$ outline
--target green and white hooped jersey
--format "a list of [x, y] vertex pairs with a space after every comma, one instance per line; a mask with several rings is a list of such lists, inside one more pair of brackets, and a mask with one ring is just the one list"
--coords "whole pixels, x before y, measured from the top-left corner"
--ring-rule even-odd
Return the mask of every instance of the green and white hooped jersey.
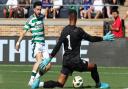
[[32, 43], [45, 43], [44, 34], [44, 22], [43, 21], [44, 15], [42, 14], [38, 17], [37, 18], [34, 14], [30, 16], [30, 17], [27, 21], [24, 27], [25, 28], [23, 29], [28, 31], [29, 29], [32, 34]]

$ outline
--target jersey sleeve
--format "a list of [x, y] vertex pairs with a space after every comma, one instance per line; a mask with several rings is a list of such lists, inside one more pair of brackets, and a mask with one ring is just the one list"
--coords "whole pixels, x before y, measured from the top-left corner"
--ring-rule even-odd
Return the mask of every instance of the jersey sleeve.
[[84, 31], [81, 27], [80, 30], [82, 39], [92, 42], [96, 42], [103, 41], [103, 38], [98, 36], [92, 36]]
[[31, 25], [30, 26], [29, 21], [27, 21], [24, 26], [23, 29], [24, 30], [28, 31], [30, 29]]
[[64, 40], [64, 31], [62, 31], [58, 41], [51, 54], [52, 57], [54, 57], [59, 50]]

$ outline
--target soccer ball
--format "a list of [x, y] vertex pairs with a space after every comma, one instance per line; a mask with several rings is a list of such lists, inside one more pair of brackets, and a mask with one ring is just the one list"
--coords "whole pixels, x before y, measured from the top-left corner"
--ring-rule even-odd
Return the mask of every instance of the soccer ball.
[[73, 83], [72, 81], [73, 84], [74, 89], [75, 88], [79, 88], [83, 87], [83, 78], [80, 76], [75, 76], [73, 79]]

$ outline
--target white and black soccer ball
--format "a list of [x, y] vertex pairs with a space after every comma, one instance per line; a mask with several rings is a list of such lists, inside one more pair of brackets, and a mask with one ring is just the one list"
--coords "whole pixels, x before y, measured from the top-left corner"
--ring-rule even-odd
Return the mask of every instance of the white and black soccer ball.
[[83, 86], [83, 78], [80, 76], [75, 76], [73, 79], [72, 84], [73, 82], [73, 87], [76, 88], [82, 88]]

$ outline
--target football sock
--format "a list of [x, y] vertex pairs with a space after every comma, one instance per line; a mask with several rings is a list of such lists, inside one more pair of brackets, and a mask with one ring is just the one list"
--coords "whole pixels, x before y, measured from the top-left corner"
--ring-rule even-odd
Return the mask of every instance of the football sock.
[[45, 69], [44, 71], [40, 71], [36, 74], [35, 79], [39, 78], [39, 77], [44, 75], [46, 71]]
[[96, 83], [96, 86], [94, 87], [99, 88], [101, 85], [101, 83]]
[[36, 75], [36, 71], [32, 71], [30, 79], [28, 85], [31, 86], [33, 82]]
[[35, 73], [37, 72], [33, 70], [31, 74], [31, 76], [30, 80], [33, 80], [35, 77], [37, 73]]
[[95, 63], [95, 66], [93, 70], [91, 71], [91, 75], [92, 77], [96, 83], [97, 84], [99, 84], [100, 83], [99, 74], [97, 70], [97, 65]]
[[44, 82], [44, 84], [43, 88], [50, 88], [61, 87], [62, 89], [63, 85], [58, 82], [50, 80], [51, 81]]
[[39, 78], [41, 75], [38, 73], [40, 72], [38, 72], [35, 77], [35, 79]]

